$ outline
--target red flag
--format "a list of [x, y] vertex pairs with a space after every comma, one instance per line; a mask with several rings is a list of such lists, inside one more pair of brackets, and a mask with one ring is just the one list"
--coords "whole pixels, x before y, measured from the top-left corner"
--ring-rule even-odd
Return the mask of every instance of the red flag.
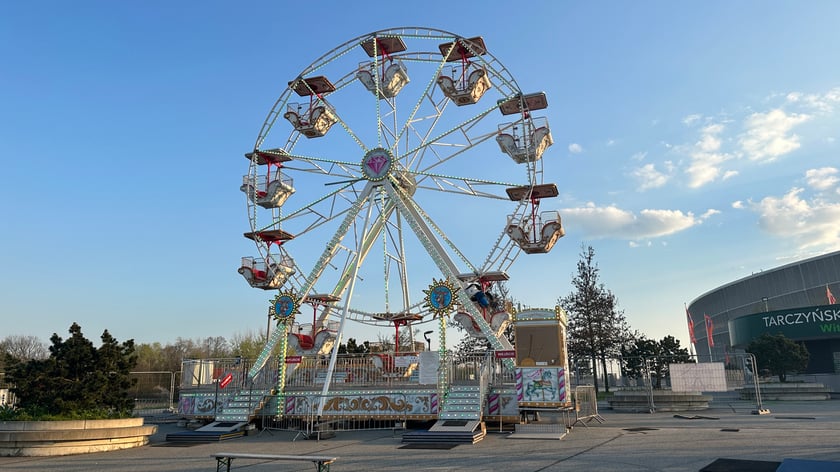
[[828, 301], [829, 304], [835, 304], [837, 303], [835, 298], [829, 288], [827, 284], [826, 285], [826, 294]]
[[713, 336], [714, 325], [712, 319], [708, 315], [704, 314], [705, 323], [707, 336], [707, 340], [709, 347], [714, 347], [714, 343]]
[[694, 329], [694, 323], [689, 311], [688, 311], [686, 306], [685, 312], [686, 311], [687, 318], [688, 324], [688, 331], [690, 336], [690, 340], [691, 344], [696, 344], [696, 339]]

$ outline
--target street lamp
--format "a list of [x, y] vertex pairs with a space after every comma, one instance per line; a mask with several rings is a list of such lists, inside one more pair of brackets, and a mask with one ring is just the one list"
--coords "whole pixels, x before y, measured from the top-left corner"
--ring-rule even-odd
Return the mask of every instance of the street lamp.
[[431, 351], [431, 340], [429, 335], [433, 333], [435, 331], [430, 330], [424, 332], [423, 335], [426, 341], [428, 346], [428, 350]]

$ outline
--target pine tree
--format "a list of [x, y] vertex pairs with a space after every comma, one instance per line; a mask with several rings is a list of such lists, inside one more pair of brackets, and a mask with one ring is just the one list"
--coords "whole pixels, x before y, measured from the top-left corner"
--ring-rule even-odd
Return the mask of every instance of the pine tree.
[[804, 345], [797, 343], [781, 334], [773, 335], [765, 333], [748, 344], [746, 351], [755, 355], [756, 361], [759, 369], [767, 369], [772, 374], [778, 376], [780, 382], [785, 382], [788, 373], [806, 370], [809, 359], [809, 353]]
[[56, 334], [51, 337], [50, 356], [43, 360], [36, 359], [25, 362], [7, 357], [7, 361], [11, 362], [7, 377], [18, 400], [17, 408], [31, 416], [96, 417], [117, 417], [130, 415], [134, 401], [128, 394], [134, 382], [129, 375], [137, 360], [132, 340], [119, 344], [106, 329], [101, 336], [102, 346], [98, 349], [85, 338], [79, 325], [73, 322], [69, 330], [70, 336], [66, 341]]
[[629, 378], [641, 378], [648, 368], [654, 388], [662, 389], [662, 380], [668, 377], [670, 364], [692, 362], [689, 351], [685, 348], [680, 347], [680, 341], [673, 336], [669, 335], [659, 341], [650, 340], [642, 336], [621, 348], [622, 366], [622, 373]]

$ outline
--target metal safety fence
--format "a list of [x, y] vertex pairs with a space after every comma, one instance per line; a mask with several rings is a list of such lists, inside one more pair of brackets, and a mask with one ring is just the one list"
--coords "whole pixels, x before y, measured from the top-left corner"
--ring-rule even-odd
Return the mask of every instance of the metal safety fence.
[[577, 385], [574, 390], [574, 404], [575, 418], [572, 426], [579, 424], [586, 426], [588, 422], [595, 421], [602, 424], [604, 420], [598, 412], [598, 401], [596, 392], [593, 385]]
[[176, 409], [179, 386], [178, 378], [181, 372], [161, 371], [149, 371], [147, 372], [132, 372], [128, 375], [135, 381], [129, 393], [135, 401], [134, 416], [152, 416], [174, 412]]
[[[383, 395], [368, 399], [359, 397], [351, 398], [332, 395], [295, 395], [293, 401], [296, 414], [294, 417], [264, 416], [259, 419], [261, 429], [265, 431], [278, 430], [297, 432], [295, 438], [318, 439], [329, 437], [336, 432], [343, 431], [374, 430], [390, 430], [405, 429], [408, 419], [405, 409], [401, 407], [409, 404], [408, 395], [391, 392], [387, 396]], [[334, 415], [335, 411], [356, 413], [346, 416], [338, 417]]]
[[599, 359], [594, 367], [586, 360], [579, 360], [571, 365], [570, 383], [573, 388], [591, 386], [595, 395], [602, 393], [602, 399], [609, 402], [611, 408], [625, 411], [690, 410], [708, 408], [711, 402], [747, 402], [759, 411], [763, 410], [760, 386], [760, 376], [757, 371], [755, 357], [749, 353], [730, 353], [719, 362], [698, 362], [698, 356], [642, 356]]

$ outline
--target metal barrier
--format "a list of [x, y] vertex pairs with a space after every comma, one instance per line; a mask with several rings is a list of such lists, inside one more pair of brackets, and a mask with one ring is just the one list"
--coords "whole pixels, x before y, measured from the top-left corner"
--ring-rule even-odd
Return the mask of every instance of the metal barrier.
[[[292, 418], [276, 416], [268, 416], [262, 417], [262, 430], [280, 430], [296, 432], [295, 440], [299, 437], [321, 439], [340, 431], [377, 430], [391, 430], [396, 434], [396, 429], [404, 429], [408, 420], [406, 413], [383, 412], [377, 409], [383, 407], [382, 402], [366, 402], [357, 398], [336, 397], [332, 395], [295, 396], [297, 407], [306, 410], [302, 418]], [[347, 417], [339, 418], [330, 416], [330, 409], [344, 412], [358, 408], [364, 408], [366, 403], [372, 403], [367, 407], [375, 407], [351, 418]], [[398, 405], [407, 403], [407, 396], [399, 393], [389, 393], [392, 402]], [[326, 403], [328, 408], [322, 417], [318, 417], [318, 410], [322, 403]], [[377, 418], [377, 411], [384, 413], [382, 418]]]
[[[600, 391], [608, 390], [602, 381], [607, 378], [609, 391], [613, 394], [610, 398], [611, 407], [624, 401], [625, 410], [654, 412], [666, 407], [665, 401], [672, 405], [676, 402], [695, 402], [692, 406], [700, 407], [714, 401], [724, 401], [728, 404], [737, 401], [754, 402], [756, 411], [764, 412], [754, 356], [749, 353], [728, 353], [722, 362], [698, 362], [698, 356], [676, 356], [620, 357], [606, 360], [607, 376], [603, 372], [603, 364], [597, 366]], [[573, 370], [571, 382], [573, 386], [588, 386], [594, 383], [591, 375], [580, 375], [581, 368]]]
[[151, 371], [147, 372], [130, 372], [129, 377], [136, 380], [129, 393], [134, 399], [135, 403], [134, 412], [135, 416], [152, 416], [175, 411], [176, 400], [178, 385], [176, 378], [181, 373], [166, 371]]
[[[210, 386], [221, 379], [230, 376], [230, 380], [225, 383], [237, 388], [245, 388], [248, 382], [247, 375], [252, 363], [250, 360], [239, 358], [212, 358], [210, 359], [185, 359], [182, 363], [182, 375], [180, 384], [182, 389], [192, 389]], [[277, 359], [268, 362], [248, 387], [259, 388], [272, 387], [276, 381], [276, 377], [277, 365]]]
[[[369, 355], [346, 355], [338, 356], [335, 368], [330, 379], [331, 385], [359, 386], [397, 386], [401, 384], [418, 382], [419, 375], [417, 353], [380, 353]], [[287, 364], [286, 387], [294, 389], [321, 389], [328, 376], [329, 356], [299, 356], [299, 362]]]
[[594, 420], [601, 424], [605, 421], [598, 412], [597, 395], [595, 391], [594, 385], [578, 385], [574, 391], [574, 400], [575, 420], [572, 424], [573, 427], [579, 423], [585, 426], [590, 422]]

